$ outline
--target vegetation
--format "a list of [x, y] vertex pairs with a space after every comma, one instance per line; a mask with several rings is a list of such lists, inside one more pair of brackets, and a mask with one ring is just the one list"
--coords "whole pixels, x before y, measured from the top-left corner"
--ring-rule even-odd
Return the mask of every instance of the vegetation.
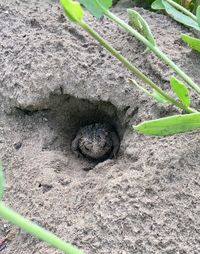
[[55, 247], [59, 250], [64, 251], [64, 253], [69, 254], [84, 254], [83, 252], [70, 244], [65, 242], [61, 239], [52, 233], [44, 229], [36, 224], [25, 218], [6, 206], [3, 202], [2, 200], [3, 196], [3, 183], [4, 181], [3, 176], [2, 163], [0, 160], [0, 217], [8, 221], [8, 222], [12, 223], [16, 225], [25, 231], [31, 234], [39, 239], [44, 241]]
[[[61, 4], [67, 17], [73, 22], [77, 23], [81, 27], [87, 32], [111, 53], [115, 57], [120, 61], [138, 78], [143, 82], [142, 85], [137, 82], [133, 79], [130, 80], [132, 84], [139, 88], [145, 93], [160, 103], [169, 103], [184, 111], [187, 114], [182, 114], [144, 122], [136, 126], [133, 126], [134, 129], [142, 133], [150, 135], [171, 135], [176, 133], [194, 130], [200, 127], [200, 113], [196, 110], [190, 107], [190, 98], [188, 86], [200, 96], [200, 87], [184, 72], [159, 49], [152, 33], [146, 21], [134, 10], [128, 8], [128, 13], [130, 24], [129, 25], [108, 10], [112, 5], [112, 0], [97, 0], [93, 2], [90, 0], [80, 0], [80, 2], [69, 0], [60, 0]], [[146, 51], [152, 51], [171, 68], [180, 78], [186, 82], [187, 86], [175, 76], [170, 77], [170, 85], [175, 97], [170, 96], [164, 91], [148, 77], [139, 70], [117, 51], [85, 22], [83, 18], [84, 11], [80, 4], [85, 6], [92, 15], [98, 18], [104, 15], [142, 42], [147, 47]], [[48, 243], [67, 254], [83, 254], [83, 252], [70, 244], [65, 242], [55, 235], [30, 221], [6, 206], [2, 200], [3, 196], [3, 181], [2, 164], [0, 160], [0, 216], [6, 220], [18, 226], [25, 231]], [[168, 14], [178, 21], [199, 31], [200, 31], [200, 10], [199, 1], [182, 1], [162, 0], [150, 1], [145, 1], [147, 6], [152, 5], [155, 10], [165, 9]], [[181, 37], [192, 49], [200, 51], [200, 40], [182, 33]], [[148, 88], [147, 90], [144, 86], [144, 83]], [[195, 14], [192, 14], [190, 11], [194, 12], [195, 9]], [[139, 1], [134, 1], [138, 3]]]
[[[133, 126], [134, 129], [145, 134], [154, 135], [169, 135], [177, 133], [196, 129], [200, 127], [199, 114], [195, 109], [190, 108], [190, 102], [189, 91], [185, 84], [183, 83], [175, 77], [170, 77], [170, 84], [172, 89], [176, 96], [176, 100], [174, 97], [168, 95], [149, 78], [140, 71], [118, 52], [105, 40], [86, 23], [83, 18], [84, 14], [84, 11], [78, 2], [70, 0], [61, 0], [61, 6], [62, 5], [66, 15], [70, 20], [78, 24], [111, 53], [115, 57], [119, 60], [151, 89], [150, 93], [144, 86], [138, 84], [135, 80], [131, 80], [133, 84], [161, 103], [169, 103], [177, 107], [187, 113], [191, 113], [192, 115], [188, 117], [187, 115], [179, 115], [171, 117], [154, 120], [157, 124], [153, 132], [152, 127], [153, 121], [147, 121], [137, 126]], [[112, 5], [112, 0], [97, 0], [91, 3], [91, 0], [80, 0], [80, 3], [86, 7], [91, 14], [97, 18], [101, 17], [102, 15], [106, 15], [106, 16], [139, 40], [146, 45], [147, 49], [153, 52], [176, 72], [199, 96], [200, 94], [200, 87], [184, 72], [159, 49], [147, 23], [136, 11], [129, 9], [128, 12], [131, 26], [109, 11], [109, 9]], [[183, 124], [187, 126], [184, 128], [180, 128]], [[193, 126], [189, 123], [193, 121]], [[145, 124], [145, 128], [143, 128], [143, 124]], [[162, 128], [158, 128], [159, 124]]]
[[[200, 5], [200, 0], [172, 0], [176, 3], [182, 6], [188, 10], [193, 13], [197, 13], [196, 12], [197, 7]], [[145, 8], [150, 9], [152, 4], [155, 0], [132, 0], [135, 6], [137, 6]], [[113, 0], [113, 4], [115, 4], [120, 0]]]
[[[200, 29], [200, 5], [196, 6], [196, 11], [195, 15], [177, 3], [171, 0], [156, 0], [151, 5], [153, 9], [158, 10], [164, 9], [172, 18], [188, 27], [192, 28], [198, 31], [199, 33]], [[200, 52], [200, 39], [195, 38], [185, 34], [181, 35], [182, 40], [186, 42], [192, 49], [197, 51]], [[188, 1], [191, 2], [193, 1]]]
[[196, 11], [196, 15], [193, 14], [185, 8], [175, 2], [171, 0], [157, 0], [152, 3], [152, 8], [156, 10], [164, 10], [172, 17], [177, 21], [187, 26], [195, 29], [198, 31], [200, 31], [200, 6], [197, 7]]

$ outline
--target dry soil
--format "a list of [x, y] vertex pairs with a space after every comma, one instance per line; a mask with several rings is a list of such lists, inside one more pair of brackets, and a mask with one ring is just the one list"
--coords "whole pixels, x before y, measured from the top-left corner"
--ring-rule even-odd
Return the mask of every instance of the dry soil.
[[[172, 107], [160, 105], [148, 98], [129, 83], [128, 78], [134, 76], [81, 29], [64, 18], [63, 12], [56, 1], [0, 0], [0, 155], [4, 165], [5, 185], [4, 202], [24, 216], [52, 231], [67, 241], [81, 248], [88, 254], [169, 254], [200, 253], [200, 138], [199, 131], [167, 137], [148, 137], [134, 132], [130, 126], [145, 120], [180, 113]], [[191, 31], [164, 15], [137, 8], [149, 24], [160, 48], [196, 82], [200, 84], [200, 56], [192, 51], [180, 40], [180, 33], [190, 33]], [[87, 13], [84, 18], [118, 50], [169, 93], [168, 77], [174, 73], [151, 53], [144, 54], [145, 47], [140, 43], [106, 19], [96, 21]], [[81, 158], [77, 158], [71, 151], [70, 144], [79, 126], [96, 121], [110, 122], [116, 127], [121, 139], [121, 146], [117, 159], [108, 160], [97, 165]], [[53, 254], [62, 253], [2, 220], [0, 220], [0, 235], [2, 240], [10, 231], [10, 240], [2, 253], [7, 254]], [[127, 20], [125, 5], [118, 4], [113, 11], [122, 18]], [[200, 110], [199, 99], [193, 94], [194, 104]]]

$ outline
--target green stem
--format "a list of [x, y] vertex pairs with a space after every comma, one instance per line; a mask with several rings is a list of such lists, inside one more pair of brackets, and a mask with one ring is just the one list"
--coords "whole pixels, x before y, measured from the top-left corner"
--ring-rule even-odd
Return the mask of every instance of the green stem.
[[191, 113], [195, 112], [193, 110], [186, 107], [181, 103], [178, 102], [172, 97], [168, 95], [159, 87], [151, 80], [135, 67], [124, 57], [119, 53], [105, 40], [96, 32], [88, 25], [83, 21], [82, 21], [78, 23], [80, 24], [79, 25], [85, 30], [95, 39], [104, 47], [114, 56], [120, 61], [132, 72], [139, 78], [149, 85], [152, 88], [162, 95], [164, 97], [172, 104], [181, 109], [186, 111], [187, 113]]
[[[147, 90], [138, 84], [135, 80], [131, 79], [129, 79], [131, 82], [132, 83], [135, 85], [145, 93], [149, 96], [152, 97], [154, 97], [152, 93], [151, 93]], [[183, 108], [185, 112], [190, 113], [195, 113], [199, 112], [195, 109], [189, 107], [185, 107], [183, 104], [179, 103], [180, 105], [177, 106], [176, 104], [177, 108], [178, 107], [182, 106], [182, 110]], [[168, 95], [164, 93], [160, 93], [160, 91], [156, 90], [157, 92], [169, 102], [171, 102], [173, 104], [174, 104], [174, 100], [173, 102], [171, 101], [169, 101], [169, 97]], [[176, 100], [175, 102], [178, 103]]]
[[130, 70], [139, 78], [149, 85], [153, 83], [150, 79], [135, 67], [124, 57], [119, 53], [104, 39], [88, 25], [83, 21], [78, 23], [80, 24], [80, 26], [86, 31], [95, 39], [105, 48], [115, 57], [119, 60]]
[[172, 0], [165, 0], [174, 7], [179, 10], [183, 13], [190, 17], [191, 18], [196, 22], [197, 22], [197, 17], [185, 8], [174, 1]]
[[35, 224], [28, 220], [23, 217], [9, 208], [5, 206], [3, 202], [0, 202], [0, 216], [5, 219], [14, 224], [18, 226], [25, 231], [50, 244], [60, 250], [63, 251], [68, 254], [85, 254], [80, 250], [79, 250], [75, 247], [65, 242], [52, 233]]
[[135, 85], [135, 86], [141, 90], [147, 95], [151, 97], [153, 97], [152, 94], [153, 93], [151, 93], [146, 89], [138, 84], [135, 80], [131, 79], [128, 80], [132, 82], [131, 83]]
[[108, 17], [130, 33], [152, 50], [155, 54], [167, 64], [177, 73], [178, 73], [180, 77], [184, 80], [199, 94], [200, 94], [200, 87], [196, 84], [195, 84], [191, 78], [187, 75], [171, 60], [156, 46], [155, 46], [152, 44], [143, 36], [138, 32], [135, 30], [125, 22], [112, 13], [108, 10], [105, 10], [104, 13]]

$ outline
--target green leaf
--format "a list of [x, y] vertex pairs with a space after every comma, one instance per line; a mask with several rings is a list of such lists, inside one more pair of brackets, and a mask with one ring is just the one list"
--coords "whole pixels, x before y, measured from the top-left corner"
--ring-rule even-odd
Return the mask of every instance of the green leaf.
[[193, 28], [199, 31], [200, 31], [200, 27], [198, 26], [197, 22], [196, 22], [191, 18], [179, 11], [164, 0], [162, 0], [162, 2], [164, 6], [166, 11], [172, 18], [181, 23], [185, 25]]
[[74, 22], [78, 22], [82, 21], [83, 15], [83, 10], [80, 4], [80, 3], [70, 0], [60, 0], [60, 3], [63, 8], [66, 15], [70, 20]]
[[151, 6], [152, 9], [156, 10], [160, 10], [165, 9], [164, 4], [163, 6], [162, 0], [157, 0], [153, 2]]
[[131, 26], [135, 29], [141, 34], [151, 43], [155, 46], [156, 44], [155, 40], [151, 32], [151, 30], [148, 24], [147, 23], [140, 14], [136, 11], [132, 9], [128, 9], [127, 11], [128, 13], [129, 19]]
[[139, 132], [147, 135], [166, 136], [176, 134], [178, 133], [191, 131], [200, 128], [200, 113], [192, 113], [194, 114], [181, 115], [177, 115], [163, 118], [149, 121], [146, 121], [136, 126], [133, 126], [134, 130], [139, 131]]
[[106, 10], [110, 8], [112, 5], [112, 0], [80, 0], [80, 3], [84, 5], [87, 10], [94, 16], [98, 18], [102, 16]]
[[195, 38], [185, 34], [182, 34], [181, 36], [182, 40], [188, 44], [191, 49], [192, 47], [192, 49], [197, 51], [200, 52], [200, 39]]
[[182, 103], [183, 104], [187, 107], [189, 107], [190, 103], [190, 100], [188, 88], [180, 81], [174, 77], [172, 76], [170, 79], [170, 84], [173, 90], [179, 99]]
[[3, 181], [4, 183], [3, 176], [3, 172], [2, 161], [0, 161], [0, 201], [1, 201], [3, 194], [3, 184], [4, 186]]
[[196, 13], [197, 21], [199, 28], [200, 26], [200, 4], [197, 8]]

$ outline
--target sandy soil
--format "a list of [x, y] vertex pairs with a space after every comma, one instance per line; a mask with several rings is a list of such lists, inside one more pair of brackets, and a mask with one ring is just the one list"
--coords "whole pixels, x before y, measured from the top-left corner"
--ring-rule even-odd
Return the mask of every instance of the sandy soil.
[[[199, 181], [200, 143], [199, 131], [162, 138], [144, 136], [132, 131], [130, 126], [145, 120], [177, 113], [176, 109], [168, 106], [161, 106], [148, 98], [129, 84], [128, 77], [133, 76], [126, 69], [79, 28], [65, 19], [57, 1], [17, 0], [8, 0], [0, 2], [0, 120], [0, 156], [3, 161], [6, 183], [5, 188], [4, 201], [15, 210], [84, 250], [88, 254], [100, 253], [111, 254], [147, 253], [166, 254], [200, 253], [200, 185]], [[74, 156], [70, 148], [70, 143], [80, 125], [95, 121], [113, 122], [121, 138], [121, 146], [117, 159], [103, 162], [95, 165], [88, 161]], [[198, 83], [200, 83], [199, 67], [200, 63], [200, 56], [192, 52], [180, 39], [180, 32], [189, 33], [190, 31], [162, 14], [157, 14], [137, 8], [150, 25], [160, 48]], [[106, 19], [95, 22], [91, 16], [86, 15], [86, 20], [120, 51], [167, 91], [169, 91], [168, 76], [173, 73], [152, 54], [142, 54], [146, 48]], [[10, 230], [12, 236], [2, 254], [55, 254], [60, 252], [2, 220], [0, 220], [0, 235], [2, 239]], [[114, 11], [126, 20], [126, 10], [119, 4]], [[196, 108], [200, 107], [198, 98], [194, 95]], [[85, 171], [89, 167], [94, 170]]]

